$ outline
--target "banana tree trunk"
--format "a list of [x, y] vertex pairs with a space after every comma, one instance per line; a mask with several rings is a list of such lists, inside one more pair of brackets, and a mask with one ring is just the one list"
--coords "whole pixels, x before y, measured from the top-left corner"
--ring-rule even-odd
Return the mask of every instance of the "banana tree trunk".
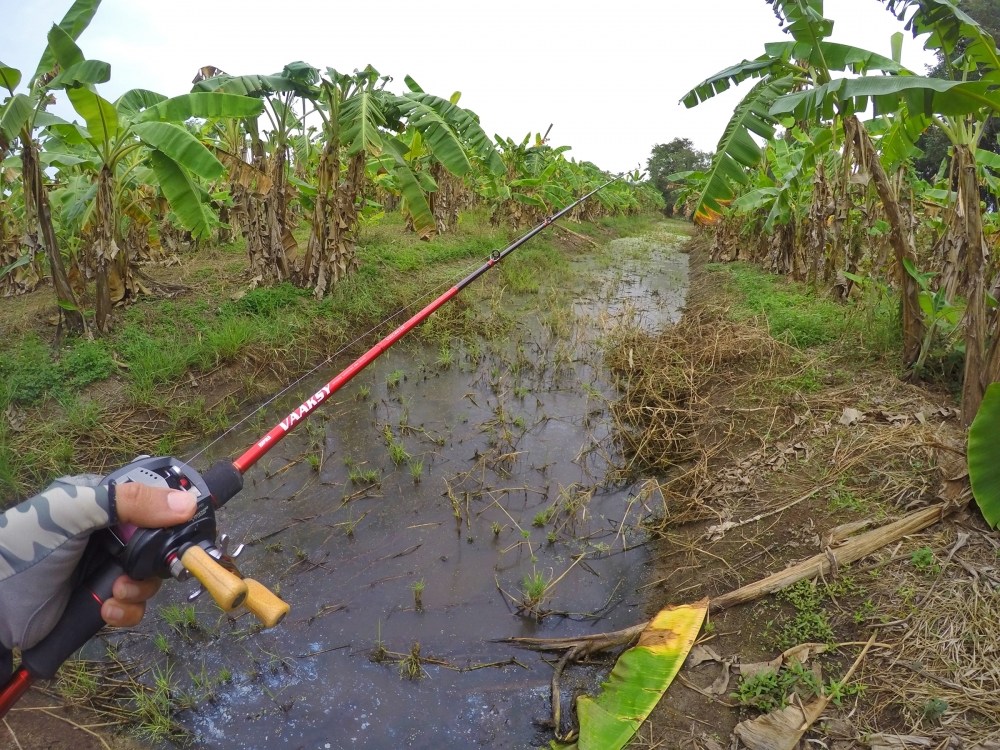
[[908, 260], [916, 266], [916, 254], [913, 236], [908, 223], [904, 222], [904, 215], [897, 197], [870, 138], [860, 121], [854, 115], [844, 118], [845, 138], [853, 143], [855, 150], [855, 159], [859, 166], [870, 173], [883, 206], [890, 228], [890, 242], [895, 255], [895, 276], [900, 293], [902, 309], [903, 347], [902, 357], [904, 368], [911, 369], [918, 359], [924, 334], [924, 322], [919, 305], [919, 285], [905, 270], [903, 261]]
[[428, 195], [428, 201], [429, 207], [434, 217], [438, 234], [453, 231], [457, 227], [458, 221], [461, 184], [460, 180], [448, 172], [441, 163], [435, 163], [431, 169], [431, 174], [437, 185], [437, 190]]
[[813, 286], [817, 285], [821, 277], [828, 282], [831, 275], [823, 269], [828, 267], [826, 247], [827, 241], [827, 218], [830, 213], [830, 192], [823, 163], [817, 165], [813, 180], [812, 198], [806, 228], [808, 240], [807, 245], [807, 282]]
[[954, 243], [959, 261], [962, 265], [966, 283], [965, 342], [966, 348], [961, 407], [963, 424], [968, 426], [976, 415], [986, 388], [990, 383], [1000, 378], [1000, 368], [997, 361], [998, 320], [995, 315], [987, 326], [985, 273], [989, 260], [989, 249], [983, 233], [978, 180], [974, 156], [968, 146], [957, 144], [954, 148], [954, 163], [958, 184], [956, 203], [956, 223], [948, 228], [955, 231]]
[[22, 154], [22, 169], [26, 212], [27, 244], [30, 251], [34, 252], [38, 245], [36, 230], [40, 233], [49, 262], [60, 315], [70, 330], [81, 332], [87, 332], [87, 325], [69, 280], [59, 248], [53, 224], [42, 172], [35, 143], [28, 134], [22, 134], [23, 149]]
[[243, 226], [251, 272], [258, 281], [276, 283], [289, 279], [289, 266], [282, 241], [283, 231], [277, 224], [282, 213], [277, 204], [279, 200], [283, 201], [284, 181], [283, 177], [284, 165], [275, 157], [269, 167], [262, 140], [257, 139], [251, 143], [252, 166], [258, 171], [267, 175], [266, 188], [260, 191], [244, 190], [238, 195], [240, 212], [245, 222]]
[[358, 268], [355, 234], [358, 218], [357, 200], [362, 191], [364, 180], [365, 154], [355, 155], [348, 164], [346, 174], [342, 180], [338, 145], [335, 140], [329, 140], [320, 156], [318, 171], [318, 188], [313, 214], [311, 232], [302, 268], [301, 280], [303, 285], [312, 288], [315, 296], [321, 299], [336, 284]]
[[121, 253], [114, 236], [114, 213], [112, 183], [110, 170], [105, 166], [99, 174], [95, 216], [95, 231], [92, 248], [92, 253], [96, 269], [96, 326], [100, 332], [108, 332], [111, 327], [111, 312], [116, 296], [119, 300], [124, 294], [122, 281], [118, 273], [118, 258]]

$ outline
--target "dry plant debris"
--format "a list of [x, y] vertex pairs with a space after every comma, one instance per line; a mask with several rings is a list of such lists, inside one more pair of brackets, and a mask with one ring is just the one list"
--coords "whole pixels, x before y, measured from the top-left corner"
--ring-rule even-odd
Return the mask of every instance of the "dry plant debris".
[[[794, 565], [830, 584], [852, 576], [864, 592], [859, 603], [846, 595], [829, 604], [838, 639], [864, 642], [874, 633], [877, 642], [853, 677], [863, 689], [840, 706], [828, 705], [802, 741], [840, 750], [873, 747], [989, 748], [1000, 741], [1000, 708], [989, 631], [974, 622], [1000, 624], [996, 549], [964, 547], [949, 557], [942, 575], [965, 578], [965, 585], [933, 584], [926, 572], [914, 573], [911, 552], [931, 545], [943, 561], [948, 550], [931, 541], [958, 524], [982, 525], [963, 510], [969, 498], [964, 469], [964, 437], [951, 396], [902, 381], [890, 366], [875, 360], [860, 362], [851, 347], [799, 350], [773, 339], [764, 320], [736, 319], [720, 278], [704, 269], [705, 256], [697, 240], [691, 244], [692, 281], [684, 320], [655, 335], [623, 328], [612, 337], [607, 356], [622, 395], [612, 408], [623, 453], [622, 478], [657, 477], [650, 504], [663, 503], [647, 526], [663, 539], [654, 550], [654, 580], [648, 585], [649, 609], [709, 595], [717, 613], [719, 596], [742, 588], [755, 596], [766, 595], [772, 586], [747, 586]], [[709, 685], [717, 670], [699, 676], [688, 668], [639, 736], [651, 746], [701, 746], [723, 736], [733, 748], [744, 747], [730, 731], [747, 716]], [[744, 654], [748, 662], [772, 657], [761, 606], [719, 612], [711, 639], [716, 653]], [[902, 601], [908, 584], [921, 596], [918, 613], [905, 611], [915, 600]], [[751, 599], [729, 595], [720, 600], [730, 605]], [[703, 743], [695, 727], [711, 730]], [[889, 527], [899, 531], [876, 543]], [[900, 575], [918, 576], [918, 581], [901, 582]]]

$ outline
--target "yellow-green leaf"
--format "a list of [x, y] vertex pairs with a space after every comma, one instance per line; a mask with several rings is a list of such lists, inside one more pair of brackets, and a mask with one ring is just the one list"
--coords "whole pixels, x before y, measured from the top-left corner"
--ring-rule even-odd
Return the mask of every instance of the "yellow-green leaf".
[[655, 706], [682, 666], [700, 630], [708, 609], [708, 598], [692, 604], [663, 608], [643, 632], [636, 646], [624, 652], [619, 658], [600, 695], [595, 698], [581, 696], [576, 703], [580, 728], [578, 740], [572, 747], [581, 750], [618, 750], [626, 745]]

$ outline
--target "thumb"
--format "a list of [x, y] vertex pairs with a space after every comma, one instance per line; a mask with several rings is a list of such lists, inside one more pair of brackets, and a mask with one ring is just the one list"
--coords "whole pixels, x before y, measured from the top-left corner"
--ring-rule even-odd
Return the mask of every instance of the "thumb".
[[188, 520], [195, 514], [196, 500], [192, 495], [184, 491], [146, 485], [136, 482], [129, 482], [115, 486], [115, 499], [118, 517], [121, 522], [129, 523], [146, 528], [156, 528], [176, 525]]

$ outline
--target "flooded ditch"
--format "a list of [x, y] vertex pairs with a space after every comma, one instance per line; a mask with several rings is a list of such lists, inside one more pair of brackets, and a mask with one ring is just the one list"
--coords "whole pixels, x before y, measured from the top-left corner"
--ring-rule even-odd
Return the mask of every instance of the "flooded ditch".
[[[120, 638], [120, 656], [166, 669], [197, 706], [179, 715], [198, 748], [431, 748], [454, 747], [528, 748], [548, 744], [550, 665], [539, 655], [496, 640], [512, 636], [558, 637], [620, 629], [641, 619], [647, 554], [639, 521], [653, 509], [639, 489], [605, 482], [616, 457], [606, 399], [614, 396], [599, 348], [603, 337], [624, 321], [654, 329], [678, 318], [684, 302], [687, 257], [676, 250], [684, 238], [657, 233], [614, 241], [607, 268], [583, 253], [574, 260], [573, 288], [500, 301], [510, 315], [501, 331], [477, 341], [436, 346], [405, 340], [376, 361], [247, 474], [245, 490], [220, 514], [220, 525], [235, 541], [248, 544], [238, 563], [243, 573], [277, 589], [293, 610], [280, 627], [260, 633], [247, 613], [233, 619], [219, 613], [207, 596], [197, 600], [198, 627], [170, 626], [169, 612], [187, 604], [185, 585], [166, 585], [141, 629]], [[596, 689], [611, 663], [572, 669], [563, 684], [566, 701], [574, 691]], [[197, 465], [241, 452], [258, 435], [246, 433], [219, 443]], [[317, 384], [306, 383], [302, 392], [268, 408], [268, 421], [277, 421]], [[465, 293], [497, 298], [496, 283], [488, 277]], [[324, 383], [342, 363], [314, 376]]]

